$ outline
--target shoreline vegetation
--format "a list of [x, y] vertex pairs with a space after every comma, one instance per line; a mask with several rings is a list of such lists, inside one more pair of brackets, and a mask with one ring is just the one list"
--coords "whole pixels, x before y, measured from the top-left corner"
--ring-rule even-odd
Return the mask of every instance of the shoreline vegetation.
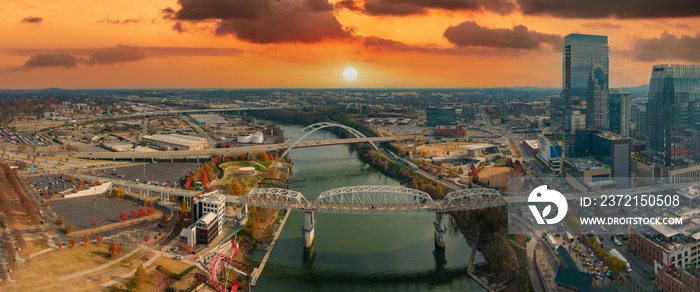
[[[218, 189], [227, 196], [241, 196], [267, 178], [287, 178], [286, 172], [273, 166], [280, 163], [274, 162], [272, 154], [264, 152], [240, 155], [216, 156], [212, 157], [183, 178], [180, 184], [184, 189], [197, 190], [196, 183], [201, 183], [201, 191], [208, 192]], [[254, 207], [249, 207], [248, 220], [241, 231], [237, 233], [236, 239], [239, 246], [239, 250], [236, 256], [237, 261], [250, 263], [247, 259], [256, 247], [256, 243], [263, 243], [271, 237], [275, 224], [280, 216], [280, 210]], [[241, 165], [252, 166], [256, 168], [257, 174], [251, 177], [245, 176], [239, 176], [226, 172], [227, 168], [232, 166], [236, 167]], [[180, 226], [186, 226], [191, 223], [190, 213], [180, 211], [187, 216], [178, 220]], [[276, 126], [274, 139], [283, 135], [283, 131]], [[246, 284], [244, 279], [238, 283]]]
[[[516, 236], [507, 234], [507, 219], [506, 214], [502, 208], [489, 208], [476, 210], [449, 212], [465, 239], [472, 243], [479, 233], [476, 247], [484, 256], [488, 270], [490, 284], [504, 284], [507, 291], [527, 291], [531, 290], [525, 253], [525, 236]], [[423, 191], [431, 195], [435, 199], [442, 199], [449, 191], [443, 189], [442, 185], [433, 180], [417, 173], [405, 166], [390, 159], [367, 144], [355, 144], [354, 147], [357, 151], [360, 159], [381, 172], [404, 183], [409, 187]], [[379, 136], [372, 128], [355, 120], [343, 113], [332, 109], [306, 109], [302, 110], [282, 110], [258, 112], [255, 117], [271, 120], [309, 124], [331, 120], [356, 129], [368, 137]], [[342, 137], [349, 137], [350, 134], [343, 130], [334, 132]], [[385, 147], [392, 149], [398, 148], [388, 142]]]

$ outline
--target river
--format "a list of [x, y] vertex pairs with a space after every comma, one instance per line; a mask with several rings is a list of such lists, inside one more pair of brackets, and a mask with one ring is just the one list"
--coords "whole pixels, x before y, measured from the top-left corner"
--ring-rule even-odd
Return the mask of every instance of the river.
[[[481, 287], [466, 274], [471, 248], [451, 222], [444, 251], [434, 247], [434, 214], [369, 215], [316, 214], [315, 240], [312, 248], [304, 250], [301, 230], [303, 226], [304, 212], [292, 212], [253, 291], [484, 291]], [[367, 185], [400, 185], [400, 183], [365, 164], [359, 159], [356, 152], [348, 144], [313, 148], [293, 149], [290, 154], [293, 161], [293, 178], [309, 180], [307, 186], [297, 189], [309, 200], [313, 200], [323, 191], [344, 186]], [[338, 138], [335, 134], [325, 131], [317, 131], [304, 140], [321, 140]], [[276, 122], [289, 137], [299, 131], [303, 126]], [[262, 259], [266, 250], [260, 247], [248, 257], [255, 267]], [[478, 253], [474, 263], [483, 262], [482, 254]]]

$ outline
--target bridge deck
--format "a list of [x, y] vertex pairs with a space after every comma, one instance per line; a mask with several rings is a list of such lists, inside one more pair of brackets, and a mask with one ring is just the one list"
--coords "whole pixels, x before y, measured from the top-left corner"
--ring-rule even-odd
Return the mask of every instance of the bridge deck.
[[[73, 156], [78, 158], [91, 159], [112, 159], [116, 160], [147, 159], [160, 159], [164, 160], [173, 159], [186, 159], [207, 158], [216, 155], [234, 155], [267, 151], [267, 152], [280, 150], [289, 148], [291, 143], [257, 145], [240, 147], [197, 150], [169, 151], [139, 152], [96, 152], [78, 153]], [[294, 148], [318, 147], [325, 146], [346, 144], [363, 143], [367, 141], [365, 138], [351, 138], [347, 139], [337, 139], [317, 141], [306, 141], [297, 143]], [[393, 137], [375, 137], [367, 138], [371, 141], [376, 143], [383, 142], [391, 142], [400, 140], [404, 138], [395, 136]]]

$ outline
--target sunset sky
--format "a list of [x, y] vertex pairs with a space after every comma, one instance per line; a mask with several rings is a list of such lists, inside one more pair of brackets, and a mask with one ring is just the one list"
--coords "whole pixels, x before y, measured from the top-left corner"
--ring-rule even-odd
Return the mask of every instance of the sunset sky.
[[[34, 1], [6, 0], [0, 8], [0, 89], [59, 88], [366, 88], [401, 87], [416, 88], [524, 86], [560, 87], [563, 37], [570, 33], [600, 34], [609, 36], [611, 87], [634, 86], [648, 83], [653, 63], [700, 64], [700, 1], [689, 0], [339, 0], [221, 0], [38, 0]], [[358, 79], [347, 82], [341, 74], [346, 67], [357, 68]]]

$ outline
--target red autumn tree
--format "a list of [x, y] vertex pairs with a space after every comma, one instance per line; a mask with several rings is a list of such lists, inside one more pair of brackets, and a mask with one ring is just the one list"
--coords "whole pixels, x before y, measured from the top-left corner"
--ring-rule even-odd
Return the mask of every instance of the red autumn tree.
[[85, 235], [82, 241], [85, 245], [88, 245], [89, 241], [89, 237], [88, 239], [87, 235]]
[[103, 239], [99, 233], [96, 238], [96, 241], [98, 244], [102, 242], [103, 240]]
[[126, 212], [122, 212], [120, 215], [119, 219], [123, 221], [123, 220], [127, 220], [128, 218], [128, 214]]
[[110, 247], [109, 250], [108, 250], [111, 257], [112, 258], [117, 258], [119, 255], [121, 251], [121, 247], [116, 244], [117, 243], [112, 242]]
[[98, 225], [98, 221], [95, 217], [92, 221], [92, 226], [95, 227]]
[[161, 217], [159, 225], [162, 227], [163, 227], [167, 226], [168, 222], [168, 219], [166, 215], [164, 213]]
[[147, 242], [150, 238], [149, 234], [147, 233], [145, 234], [144, 235], [144, 241]]
[[208, 175], [203, 169], [201, 173], [202, 181], [202, 185], [205, 186], [209, 185], [209, 180]]
[[132, 218], [137, 218], [138, 216], [138, 214], [136, 210], [132, 210], [131, 213]]
[[63, 244], [60, 242], [58, 242], [57, 245], [59, 249], [62, 249]]
[[69, 244], [72, 246], [70, 247], [74, 247], [76, 244], [76, 243], [75, 239], [71, 238], [69, 242]]
[[140, 208], [139, 212], [139, 216], [143, 217], [144, 216], [148, 215], [147, 214], [146, 210], [144, 208]]
[[154, 206], [149, 206], [151, 207], [147, 210], [148, 214], [154, 214], [156, 212], [154, 208]]

